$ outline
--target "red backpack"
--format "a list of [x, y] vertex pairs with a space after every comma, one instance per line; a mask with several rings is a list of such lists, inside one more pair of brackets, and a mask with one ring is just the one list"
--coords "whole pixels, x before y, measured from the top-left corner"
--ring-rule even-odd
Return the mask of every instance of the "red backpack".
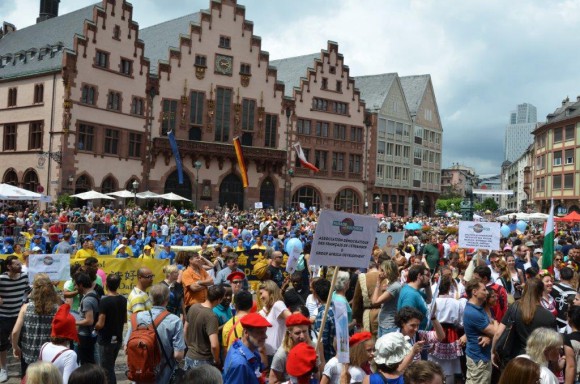
[[[133, 313], [131, 317], [131, 327], [132, 331], [127, 343], [127, 352], [126, 350], [128, 368], [127, 375], [128, 379], [135, 382], [154, 382], [157, 374], [157, 368], [161, 360], [160, 342], [156, 335], [156, 329], [159, 325], [170, 312], [163, 311], [151, 322], [154, 324], [137, 323], [137, 313]], [[153, 320], [151, 311], [148, 312]]]

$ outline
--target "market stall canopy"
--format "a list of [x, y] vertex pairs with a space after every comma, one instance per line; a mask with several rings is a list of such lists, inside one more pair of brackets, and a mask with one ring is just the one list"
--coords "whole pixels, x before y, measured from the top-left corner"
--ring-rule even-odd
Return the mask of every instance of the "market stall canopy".
[[89, 191], [73, 195], [70, 196], [73, 197], [79, 198], [83, 200], [94, 200], [101, 199], [110, 200], [114, 200], [114, 198], [109, 196], [105, 194], [103, 194], [93, 190]]
[[127, 190], [119, 190], [121, 191], [111, 192], [106, 194], [106, 195], [113, 196], [121, 198], [129, 198], [134, 197], [134, 193], [131, 192]]
[[137, 195], [136, 196], [141, 199], [155, 199], [160, 198], [160, 195], [150, 191], [144, 191], [146, 192], [137, 193]]
[[574, 211], [573, 210], [572, 212], [565, 216], [560, 218], [555, 218], [555, 221], [562, 222], [580, 222], [580, 214]]
[[167, 193], [162, 195], [159, 195], [158, 197], [166, 200], [175, 201], [192, 201], [188, 199], [180, 196], [172, 192], [171, 193]]
[[35, 200], [33, 201], [41, 200], [43, 195], [21, 188], [8, 184], [0, 184], [0, 200], [9, 200], [28, 201]]

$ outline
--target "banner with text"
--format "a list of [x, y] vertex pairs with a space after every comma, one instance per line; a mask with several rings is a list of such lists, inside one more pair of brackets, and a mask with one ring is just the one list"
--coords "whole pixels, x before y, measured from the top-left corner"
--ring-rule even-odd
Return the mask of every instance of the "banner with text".
[[485, 222], [459, 221], [459, 232], [458, 237], [459, 243], [459, 247], [466, 248], [486, 249], [491, 251], [500, 249], [500, 222]]
[[28, 259], [28, 274], [29, 282], [33, 282], [36, 274], [41, 273], [47, 274], [53, 282], [60, 281], [65, 281], [70, 279], [70, 254], [31, 254]]
[[326, 266], [353, 267], [354, 268], [367, 268], [370, 260], [375, 242], [378, 219], [373, 217], [353, 214], [345, 212], [332, 211], [324, 210], [320, 215], [313, 242], [310, 261], [311, 265]]

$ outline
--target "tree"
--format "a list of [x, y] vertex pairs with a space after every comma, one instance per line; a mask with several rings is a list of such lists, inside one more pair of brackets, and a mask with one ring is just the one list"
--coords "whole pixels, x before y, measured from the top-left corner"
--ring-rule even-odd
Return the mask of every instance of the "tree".
[[498, 209], [498, 205], [494, 199], [490, 197], [487, 197], [482, 203], [482, 210], [486, 210], [495, 211]]

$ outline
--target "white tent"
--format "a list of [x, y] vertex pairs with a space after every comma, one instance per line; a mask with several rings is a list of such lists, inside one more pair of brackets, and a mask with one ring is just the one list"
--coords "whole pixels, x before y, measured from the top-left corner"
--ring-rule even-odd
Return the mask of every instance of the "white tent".
[[41, 194], [37, 193], [24, 189], [8, 184], [0, 184], [0, 200], [15, 200], [22, 201], [41, 200], [42, 196]]
[[160, 198], [160, 195], [150, 191], [144, 191], [146, 192], [137, 193], [137, 195], [136, 196], [141, 199], [153, 199]]
[[119, 190], [121, 191], [111, 192], [106, 194], [106, 195], [111, 196], [122, 198], [130, 198], [134, 197], [134, 193], [131, 192], [127, 190]]
[[180, 196], [172, 192], [171, 193], [163, 194], [164, 195], [159, 195], [159, 198], [172, 201], [192, 201], [188, 199]]
[[89, 191], [73, 195], [70, 196], [73, 197], [79, 198], [83, 200], [94, 200], [99, 199], [114, 200], [114, 198], [109, 196], [105, 194], [103, 194], [93, 190]]

